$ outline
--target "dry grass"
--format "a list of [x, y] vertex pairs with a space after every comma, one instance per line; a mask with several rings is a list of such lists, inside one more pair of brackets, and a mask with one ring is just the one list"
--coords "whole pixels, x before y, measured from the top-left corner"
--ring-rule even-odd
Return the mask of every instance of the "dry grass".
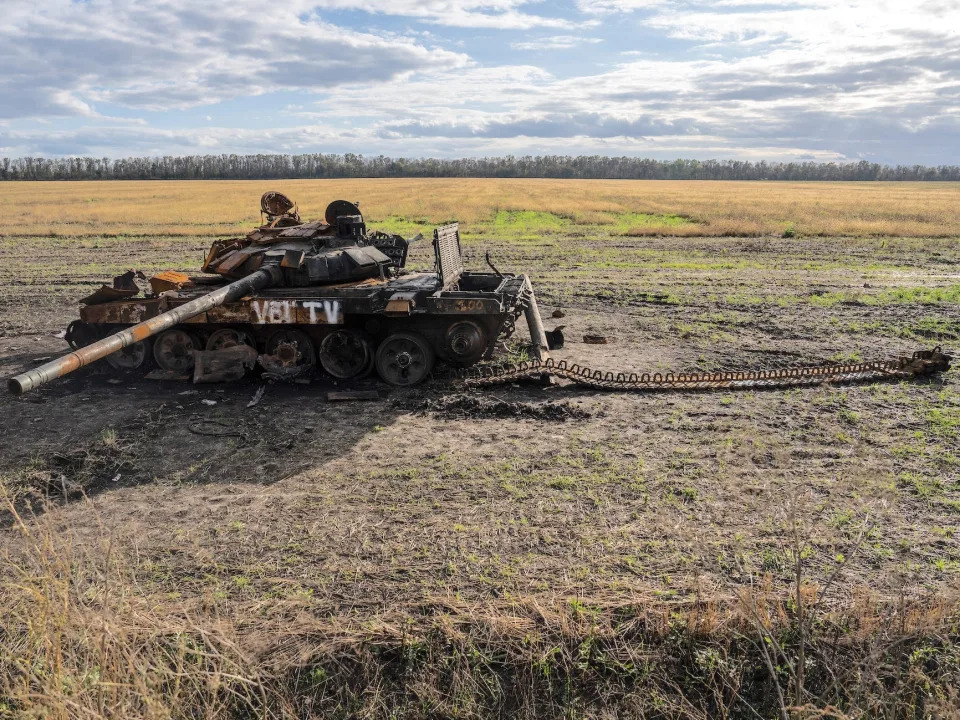
[[477, 718], [620, 717], [691, 718], [954, 717], [960, 671], [957, 643], [957, 598], [940, 597], [882, 604], [865, 592], [833, 610], [828, 602], [833, 583], [820, 587], [803, 580], [802, 538], [794, 548], [798, 571], [795, 595], [787, 599], [762, 578], [735, 597], [667, 603], [650, 597], [520, 598], [475, 605], [452, 598], [399, 605], [376, 617], [316, 614], [308, 600], [258, 599], [228, 606], [211, 596], [190, 601], [148, 593], [138, 581], [141, 561], [116, 547], [105, 529], [80, 539], [49, 515], [25, 520], [8, 501], [5, 513], [22, 540], [0, 557], [0, 596], [5, 618], [0, 630], [0, 718], [264, 718]]
[[[428, 225], [459, 218], [470, 232], [492, 227], [499, 211], [535, 211], [552, 214], [557, 220], [587, 227], [599, 226], [629, 235], [750, 236], [790, 233], [806, 235], [943, 237], [960, 235], [960, 208], [957, 183], [800, 183], [480, 179], [351, 179], [346, 180], [42, 182], [4, 183], [0, 192], [0, 210], [7, 219], [17, 218], [17, 235], [55, 235], [62, 236], [131, 235], [213, 236], [243, 232], [258, 219], [259, 195], [268, 188], [284, 191], [296, 199], [305, 217], [319, 217], [328, 201], [341, 197], [360, 201], [372, 222], [410, 222]], [[678, 225], [677, 215], [689, 221]]]
[[0, 495], [7, 506], [3, 517], [21, 537], [0, 555], [0, 600], [5, 618], [0, 630], [0, 718], [140, 718], [158, 720], [173, 717], [220, 717], [236, 715], [267, 705], [268, 693], [238, 645], [216, 618], [185, 607], [171, 607], [158, 598], [143, 597], [127, 558], [115, 552], [108, 535], [102, 531], [91, 546], [78, 541], [73, 532], [49, 519], [23, 520], [0, 485]]

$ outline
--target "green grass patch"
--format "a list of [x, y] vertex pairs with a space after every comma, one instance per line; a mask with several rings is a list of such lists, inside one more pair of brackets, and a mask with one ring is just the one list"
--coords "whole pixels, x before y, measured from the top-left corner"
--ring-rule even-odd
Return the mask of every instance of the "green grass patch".
[[382, 220], [370, 221], [367, 227], [389, 233], [398, 234], [408, 238], [415, 236], [418, 232], [422, 232], [426, 237], [434, 225], [429, 218], [423, 217], [409, 218], [401, 216], [391, 215]]
[[960, 283], [948, 286], [931, 288], [923, 287], [916, 287], [894, 288], [879, 294], [878, 299], [878, 304], [892, 304], [897, 303], [910, 304], [914, 303], [925, 304], [952, 303], [960, 303]]
[[955, 439], [960, 438], [960, 407], [948, 407], [932, 408], [926, 413], [925, 418], [933, 432], [941, 437]]
[[692, 225], [696, 224], [690, 218], [674, 214], [657, 214], [628, 212], [616, 214], [614, 227], [622, 233], [634, 229], [654, 227], [675, 227]]
[[530, 211], [526, 210], [520, 211], [514, 211], [498, 210], [494, 218], [493, 223], [494, 229], [500, 232], [504, 232], [520, 234], [555, 230], [560, 230], [570, 225], [572, 220], [550, 212]]
[[813, 305], [821, 307], [832, 307], [838, 304], [856, 304], [876, 306], [899, 304], [960, 304], [960, 284], [940, 287], [897, 287], [876, 293], [866, 293], [851, 291], [844, 291], [820, 293], [809, 295], [807, 299]]
[[900, 332], [903, 337], [927, 340], [928, 339], [960, 339], [960, 321], [949, 320], [932, 316], [920, 317]]

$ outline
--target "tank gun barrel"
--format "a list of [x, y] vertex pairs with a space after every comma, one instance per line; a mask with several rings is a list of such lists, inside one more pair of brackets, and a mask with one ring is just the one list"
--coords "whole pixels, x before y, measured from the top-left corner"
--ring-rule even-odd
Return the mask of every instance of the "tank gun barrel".
[[275, 284], [280, 279], [279, 267], [266, 267], [214, 291], [143, 322], [112, 334], [87, 346], [78, 349], [62, 357], [8, 379], [8, 388], [11, 393], [19, 395], [168, 329], [217, 306], [237, 300], [244, 296]]

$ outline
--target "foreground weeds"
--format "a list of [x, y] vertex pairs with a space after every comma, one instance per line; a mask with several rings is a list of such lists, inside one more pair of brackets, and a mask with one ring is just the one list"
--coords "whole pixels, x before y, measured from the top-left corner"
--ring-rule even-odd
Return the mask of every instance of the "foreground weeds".
[[7, 503], [14, 522], [0, 562], [0, 602], [5, 618], [0, 631], [0, 718], [100, 718], [232, 717], [258, 713], [271, 702], [268, 691], [224, 624], [213, 615], [184, 607], [166, 606], [162, 601], [139, 594], [135, 574], [114, 550], [105, 532], [87, 544], [51, 519], [28, 523]]
[[6, 532], [0, 566], [0, 604], [5, 612], [0, 634], [0, 718], [79, 718], [510, 717], [779, 718], [848, 717], [920, 718], [953, 717], [960, 680], [957, 597], [881, 599], [829, 582], [822, 588], [803, 581], [803, 551], [795, 554], [797, 581], [788, 593], [762, 577], [736, 597], [700, 598], [671, 604], [651, 597], [505, 598], [469, 604], [447, 596], [359, 617], [316, 612], [309, 599], [256, 599], [233, 604], [211, 597], [156, 596], [142, 592], [135, 550], [118, 547], [103, 527], [86, 538], [56, 522], [57, 511], [27, 518], [6, 503], [13, 524]]

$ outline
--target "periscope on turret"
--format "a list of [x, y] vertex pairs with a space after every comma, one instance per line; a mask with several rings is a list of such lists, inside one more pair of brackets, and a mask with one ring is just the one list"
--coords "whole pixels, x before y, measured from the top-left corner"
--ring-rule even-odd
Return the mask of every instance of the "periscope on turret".
[[[418, 273], [405, 268], [410, 244], [420, 239], [367, 229], [358, 204], [338, 199], [327, 206], [322, 221], [302, 221], [296, 203], [279, 192], [266, 192], [261, 199], [261, 225], [243, 237], [215, 241], [203, 260], [200, 277], [169, 269], [148, 279], [141, 273], [131, 270], [81, 300], [80, 317], [69, 324], [65, 337], [73, 352], [9, 379], [8, 389], [20, 394], [103, 358], [115, 372], [137, 372], [153, 377], [210, 382], [235, 380], [256, 369], [273, 378], [293, 378], [318, 370], [337, 379], [359, 378], [374, 372], [389, 385], [414, 385], [428, 378], [438, 361], [461, 368], [491, 357], [498, 340], [510, 335], [523, 314], [530, 331], [532, 355], [543, 360], [549, 353], [531, 282], [526, 276], [499, 272], [473, 272], [464, 270], [458, 223], [436, 228], [433, 234], [434, 270]], [[148, 281], [143, 291], [137, 281]]]

